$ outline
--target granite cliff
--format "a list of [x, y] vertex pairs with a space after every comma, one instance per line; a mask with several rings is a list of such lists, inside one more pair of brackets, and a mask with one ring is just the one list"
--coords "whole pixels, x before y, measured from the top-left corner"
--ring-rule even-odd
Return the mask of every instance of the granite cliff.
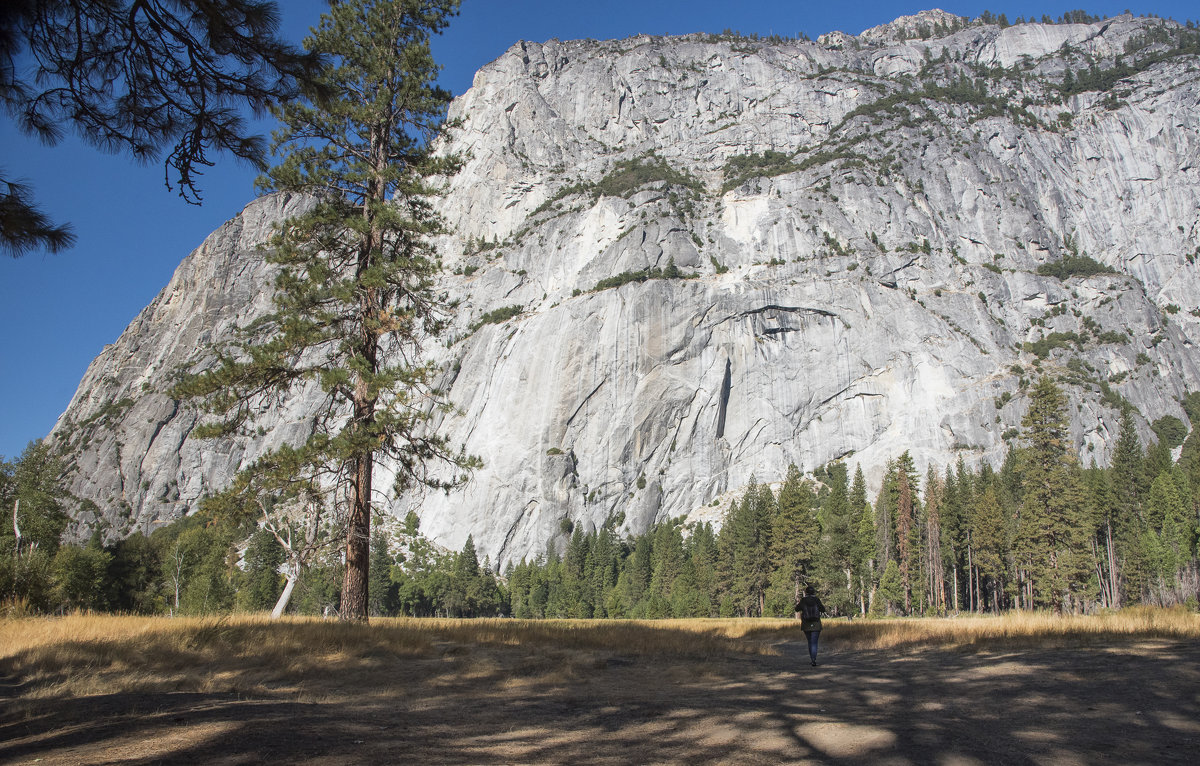
[[[461, 302], [451, 334], [428, 346], [458, 411], [439, 426], [486, 465], [462, 492], [392, 499], [394, 514], [419, 505], [424, 532], [454, 549], [470, 534], [495, 563], [538, 553], [571, 523], [597, 526], [614, 517], [635, 532], [666, 516], [719, 517], [722, 501], [755, 478], [774, 482], [792, 462], [807, 470], [839, 457], [861, 465], [870, 479], [904, 449], [924, 465], [1001, 460], [1021, 421], [1028, 383], [1043, 372], [1059, 378], [1071, 401], [1072, 434], [1084, 460], [1107, 463], [1123, 401], [1136, 408], [1140, 428], [1165, 414], [1185, 418], [1177, 399], [1200, 383], [1200, 36], [1169, 21], [1123, 17], [1090, 24], [987, 26], [932, 10], [851, 36], [833, 32], [814, 43], [713, 35], [518, 44], [479, 72], [450, 115], [464, 121], [454, 146], [467, 160], [440, 206], [456, 234], [441, 241], [447, 290]], [[273, 196], [252, 203], [183, 261], [170, 284], [94, 362], [51, 436], [70, 460], [69, 487], [87, 503], [76, 518], [83, 529], [102, 516], [116, 535], [177, 517], [265, 448], [307, 434], [310, 407], [302, 395], [272, 416], [258, 440], [205, 442], [189, 438], [197, 413], [161, 393], [198, 348], [250, 320], [269, 304], [270, 274], [254, 249], [304, 199]]]

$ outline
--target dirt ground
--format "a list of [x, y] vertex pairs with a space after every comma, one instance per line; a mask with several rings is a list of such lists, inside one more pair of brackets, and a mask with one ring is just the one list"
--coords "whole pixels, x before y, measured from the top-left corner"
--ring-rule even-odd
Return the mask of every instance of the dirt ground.
[[1121, 648], [1052, 649], [983, 653], [935, 650], [899, 652], [822, 650], [821, 665], [811, 668], [801, 643], [782, 644], [780, 655], [679, 661], [625, 655], [455, 646], [432, 658], [371, 657], [369, 669], [333, 668], [294, 687], [215, 694], [186, 692], [121, 694], [44, 698], [31, 707], [19, 678], [0, 679], [0, 762], [54, 764], [247, 763], [370, 764], [588, 763], [1037, 764], [1195, 764], [1200, 753], [1200, 646], [1158, 641]]

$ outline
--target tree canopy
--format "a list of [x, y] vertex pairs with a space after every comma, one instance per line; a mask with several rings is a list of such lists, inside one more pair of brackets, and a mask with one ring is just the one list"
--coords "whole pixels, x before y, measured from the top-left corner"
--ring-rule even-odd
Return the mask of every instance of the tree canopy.
[[[0, 9], [0, 102], [22, 131], [52, 146], [64, 136], [64, 126], [75, 130], [83, 139], [105, 151], [126, 151], [139, 161], [154, 161], [164, 154], [164, 182], [189, 202], [200, 202], [199, 179], [216, 151], [262, 166], [267, 142], [249, 130], [246, 111], [262, 114], [274, 103], [292, 98], [321, 62], [318, 54], [302, 52], [276, 35], [279, 19], [276, 3], [265, 0], [7, 0]], [[59, 251], [75, 241], [67, 225], [54, 223], [37, 207], [28, 184], [5, 176], [0, 168], [0, 250], [16, 257], [37, 249]]]

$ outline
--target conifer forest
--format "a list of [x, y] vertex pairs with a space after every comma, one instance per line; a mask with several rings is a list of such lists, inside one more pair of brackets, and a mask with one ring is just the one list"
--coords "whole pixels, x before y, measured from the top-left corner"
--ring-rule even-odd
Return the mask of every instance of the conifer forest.
[[[369, 610], [372, 615], [547, 618], [640, 618], [790, 615], [804, 586], [814, 585], [832, 616], [932, 615], [1023, 610], [1083, 613], [1140, 603], [1197, 607], [1200, 488], [1200, 438], [1173, 417], [1154, 422], [1155, 441], [1143, 446], [1126, 409], [1110, 467], [1086, 466], [1070, 446], [1066, 397], [1049, 377], [1033, 385], [1019, 440], [1002, 464], [931, 466], [922, 476], [907, 451], [891, 460], [879, 487], [870, 487], [852, 459], [830, 463], [806, 474], [791, 465], [785, 477], [761, 477], [725, 508], [721, 525], [669, 519], [634, 537], [622, 536], [619, 510], [599, 529], [574, 528], [566, 520], [543, 554], [498, 568], [479, 558], [471, 537], [459, 552], [444, 550], [422, 536], [416, 512], [394, 526], [376, 523], [371, 542]], [[98, 532], [86, 545], [58, 544], [66, 523], [53, 453], [36, 442], [0, 473], [4, 507], [17, 509], [0, 540], [0, 599], [29, 613], [86, 609], [133, 613], [200, 614], [271, 609], [284, 589], [284, 551], [277, 538], [251, 519], [203, 512], [108, 545]], [[330, 546], [301, 569], [288, 609], [292, 614], [336, 613], [342, 573], [337, 546]], [[1182, 402], [1190, 420], [1200, 419], [1200, 395], [1192, 393]]]

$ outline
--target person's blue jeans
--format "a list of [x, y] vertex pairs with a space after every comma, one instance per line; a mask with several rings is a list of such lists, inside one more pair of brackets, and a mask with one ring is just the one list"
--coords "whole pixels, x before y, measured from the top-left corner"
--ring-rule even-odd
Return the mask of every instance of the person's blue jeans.
[[816, 662], [818, 650], [818, 643], [820, 631], [806, 631], [805, 633], [808, 640], [808, 645], [810, 660], [814, 663]]

